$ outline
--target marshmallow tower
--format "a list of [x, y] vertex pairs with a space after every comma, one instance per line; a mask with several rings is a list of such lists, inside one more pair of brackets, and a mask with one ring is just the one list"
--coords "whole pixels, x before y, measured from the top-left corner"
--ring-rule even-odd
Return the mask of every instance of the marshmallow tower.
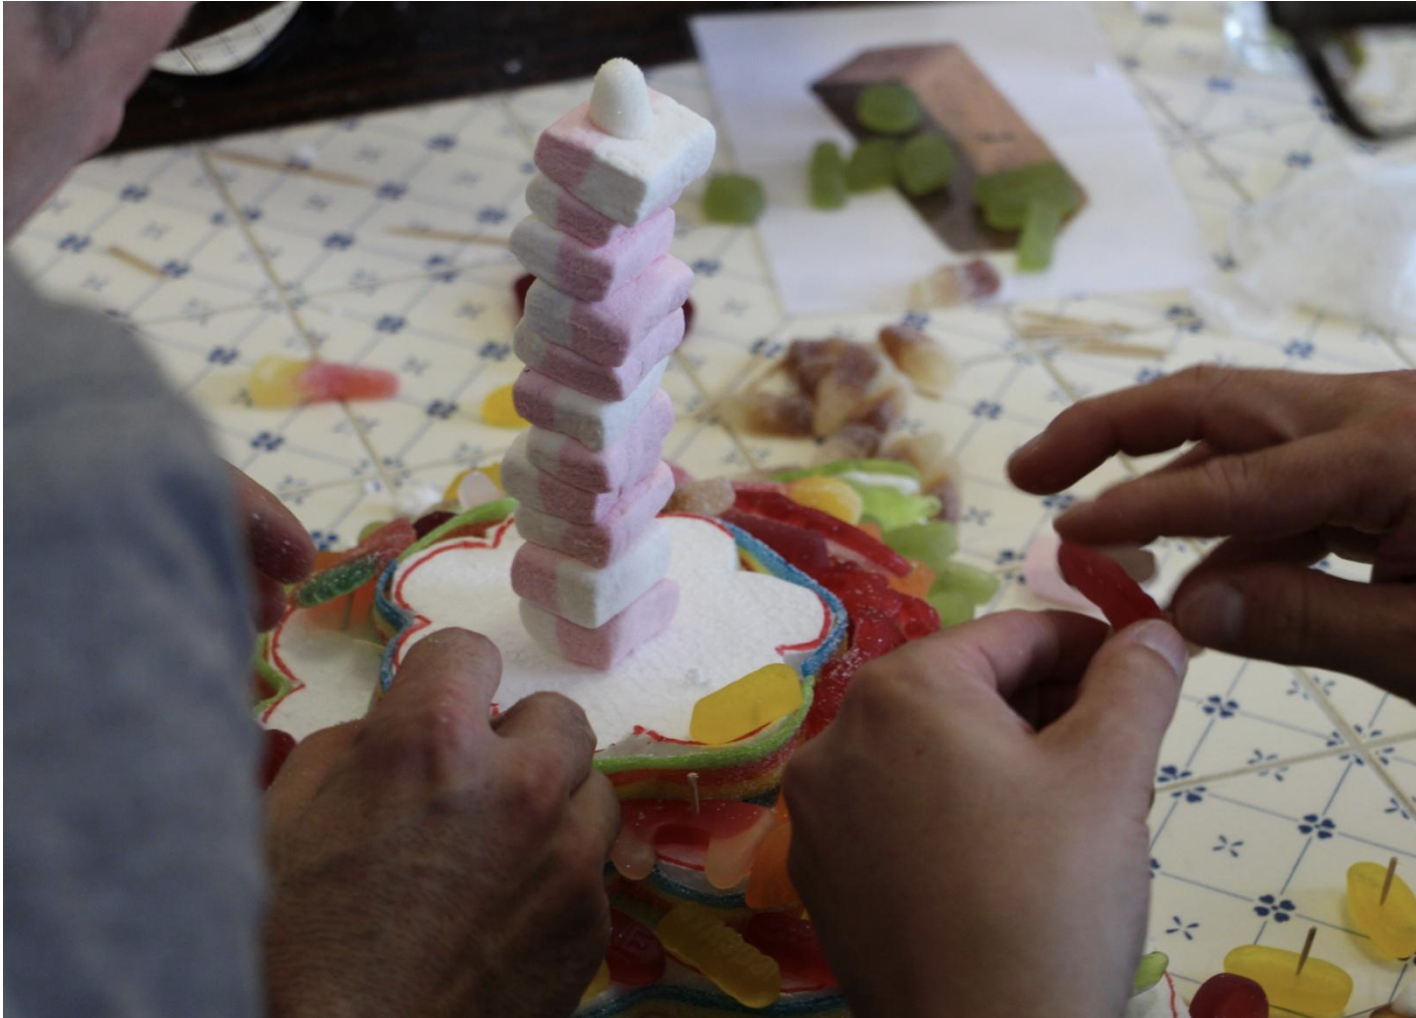
[[511, 251], [537, 280], [530, 289], [513, 345], [526, 367], [512, 390], [517, 411], [533, 425], [507, 450], [501, 475], [506, 491], [520, 501], [515, 524], [525, 541], [513, 560], [511, 579], [526, 630], [540, 645], [577, 664], [604, 670], [670, 625], [678, 603], [678, 587], [665, 577], [671, 552], [667, 532], [655, 519], [674, 490], [672, 472], [662, 460], [662, 443], [673, 423], [673, 405], [660, 386], [668, 357], [684, 338], [683, 306], [692, 282], [692, 270], [668, 254], [676, 223], [671, 204], [711, 163], [716, 135], [710, 122], [648, 87], [637, 65], [617, 58], [599, 68], [590, 100], [548, 128], [539, 138], [533, 159], [540, 172], [528, 184], [526, 199], [532, 213], [511, 234]]

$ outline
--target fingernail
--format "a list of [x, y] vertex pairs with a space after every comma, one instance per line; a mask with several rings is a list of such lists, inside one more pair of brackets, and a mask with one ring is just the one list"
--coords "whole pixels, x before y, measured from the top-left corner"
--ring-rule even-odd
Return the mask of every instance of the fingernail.
[[1183, 637], [1170, 625], [1158, 620], [1147, 620], [1131, 627], [1123, 632], [1122, 636], [1150, 649], [1166, 660], [1178, 678], [1183, 678], [1188, 670], [1189, 657]]
[[1056, 517], [1054, 519], [1054, 525], [1063, 521], [1071, 522], [1084, 517], [1090, 512], [1095, 503], [1088, 500], [1075, 502]]
[[1174, 606], [1177, 626], [1190, 637], [1204, 644], [1221, 648], [1235, 645], [1240, 639], [1245, 605], [1239, 591], [1227, 583], [1216, 582], [1196, 586], [1183, 592], [1178, 604]]

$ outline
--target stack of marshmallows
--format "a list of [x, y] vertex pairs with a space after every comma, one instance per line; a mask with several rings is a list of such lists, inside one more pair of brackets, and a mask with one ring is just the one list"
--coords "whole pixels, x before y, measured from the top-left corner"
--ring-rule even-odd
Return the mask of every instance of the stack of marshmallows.
[[692, 270], [668, 253], [676, 225], [672, 202], [711, 165], [716, 135], [710, 122], [647, 86], [637, 65], [615, 58], [597, 72], [591, 98], [547, 129], [537, 143], [533, 160], [540, 171], [528, 184], [526, 198], [532, 213], [512, 231], [511, 249], [536, 280], [526, 295], [524, 316], [515, 332], [515, 351], [526, 366], [512, 390], [517, 411], [533, 425], [510, 447], [501, 466], [504, 489], [520, 501], [515, 525], [526, 542], [514, 557], [511, 580], [528, 633], [541, 645], [574, 663], [604, 670], [669, 626], [678, 603], [678, 587], [665, 577], [671, 552], [666, 530], [655, 520], [675, 487], [671, 469], [661, 460], [663, 440], [673, 425], [672, 402], [660, 388], [668, 357], [684, 338], [684, 304], [692, 282]]

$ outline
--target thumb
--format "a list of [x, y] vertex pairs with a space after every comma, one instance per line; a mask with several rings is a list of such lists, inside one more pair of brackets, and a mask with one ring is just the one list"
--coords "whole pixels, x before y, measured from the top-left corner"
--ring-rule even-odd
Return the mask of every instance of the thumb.
[[1162, 739], [1175, 712], [1181, 683], [1188, 666], [1188, 655], [1183, 638], [1170, 624], [1159, 620], [1146, 620], [1127, 627], [1110, 638], [1095, 654], [1081, 682], [1076, 703], [1068, 713], [1043, 732], [1042, 739], [1058, 741], [1101, 756], [1109, 773], [1127, 777], [1142, 774], [1148, 788]]
[[1371, 584], [1348, 581], [1292, 564], [1261, 563], [1197, 574], [1180, 586], [1171, 604], [1178, 626], [1187, 638], [1217, 650], [1279, 662], [1327, 668], [1365, 678], [1409, 699], [1416, 691], [1410, 663], [1416, 659], [1416, 584]]

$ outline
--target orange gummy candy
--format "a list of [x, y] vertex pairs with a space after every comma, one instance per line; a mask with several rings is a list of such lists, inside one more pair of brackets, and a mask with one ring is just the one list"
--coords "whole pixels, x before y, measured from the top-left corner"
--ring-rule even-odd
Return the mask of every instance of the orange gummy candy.
[[887, 576], [887, 580], [891, 588], [897, 592], [918, 598], [923, 599], [928, 595], [936, 579], [936, 574], [922, 563], [916, 562], [911, 572], [904, 577]]
[[788, 857], [791, 841], [791, 823], [783, 823], [774, 828], [763, 840], [754, 858], [745, 893], [746, 904], [751, 908], [776, 908], [790, 906], [801, 900], [792, 882], [788, 868]]

